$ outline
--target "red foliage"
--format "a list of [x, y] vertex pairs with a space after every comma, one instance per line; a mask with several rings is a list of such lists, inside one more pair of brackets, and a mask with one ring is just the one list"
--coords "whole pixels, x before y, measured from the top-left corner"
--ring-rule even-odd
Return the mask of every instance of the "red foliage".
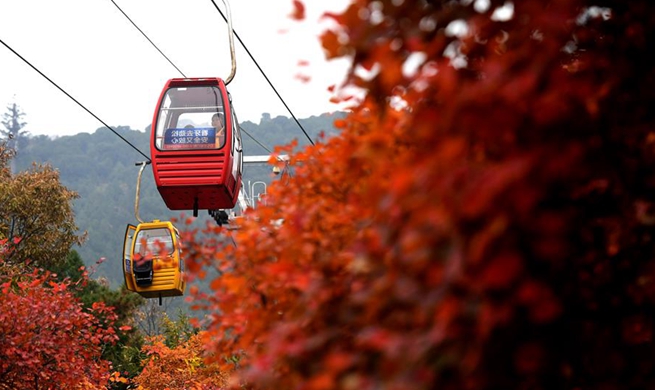
[[166, 346], [163, 341], [163, 337], [156, 337], [149, 340], [147, 345], [143, 346], [143, 351], [148, 357], [145, 362], [144, 370], [131, 381], [141, 389], [185, 389], [206, 390], [223, 389], [226, 384], [227, 375], [219, 370], [216, 364], [204, 365], [202, 357], [203, 352], [200, 340], [201, 334], [195, 334], [188, 340], [173, 348]]
[[112, 324], [116, 318], [112, 308], [106, 307], [101, 303], [94, 304], [92, 313], [84, 311], [81, 304], [68, 289], [68, 283], [54, 283], [47, 274], [43, 275], [34, 274], [12, 278], [3, 283], [0, 292], [0, 388], [23, 389], [76, 388], [104, 388], [110, 374], [110, 363], [101, 358], [102, 345], [115, 342], [118, 338]]
[[[513, 15], [505, 21], [491, 17], [502, 2], [491, 0], [489, 10], [475, 9], [481, 2], [401, 2], [357, 0], [340, 15], [330, 15], [340, 27], [322, 36], [328, 57], [354, 56], [348, 85], [365, 88], [367, 95], [340, 126], [342, 134], [290, 157], [295, 176], [270, 187], [267, 204], [246, 215], [239, 231], [233, 234], [237, 248], [216, 239], [190, 246], [190, 272], [207, 263], [223, 274], [211, 282], [212, 293], [197, 304], [215, 313], [208, 318], [206, 346], [220, 357], [241, 355], [239, 381], [267, 389], [374, 389], [655, 388], [655, 359], [652, 354], [655, 307], [655, 227], [652, 196], [655, 192], [655, 119], [653, 115], [655, 68], [648, 50], [655, 45], [655, 6], [647, 1], [603, 1], [604, 10], [591, 0], [513, 1]], [[447, 25], [460, 19], [467, 22], [468, 35], [450, 35]], [[424, 59], [413, 72], [404, 69], [412, 53]], [[355, 68], [371, 70], [365, 78]], [[230, 234], [217, 228], [214, 234]]]
[[301, 1], [297, 0], [293, 0], [293, 5], [294, 9], [291, 15], [290, 14], [291, 18], [298, 20], [303, 20], [305, 17], [305, 7], [303, 3]]

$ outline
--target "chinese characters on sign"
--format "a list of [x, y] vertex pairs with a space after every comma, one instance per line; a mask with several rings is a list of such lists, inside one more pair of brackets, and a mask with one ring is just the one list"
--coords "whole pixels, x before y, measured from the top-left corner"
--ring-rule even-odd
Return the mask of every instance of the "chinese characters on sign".
[[166, 130], [164, 140], [164, 149], [202, 149], [215, 148], [216, 144], [215, 129], [211, 127], [206, 128], [195, 128], [191, 129], [187, 128], [171, 128]]

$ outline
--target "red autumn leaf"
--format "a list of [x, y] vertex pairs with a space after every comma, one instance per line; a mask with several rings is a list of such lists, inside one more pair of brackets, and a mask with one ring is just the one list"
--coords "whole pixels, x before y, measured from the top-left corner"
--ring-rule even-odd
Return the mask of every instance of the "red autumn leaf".
[[325, 50], [327, 59], [330, 59], [338, 57], [340, 53], [339, 52], [341, 47], [339, 43], [337, 34], [332, 31], [325, 31], [321, 37], [322, 45]]
[[522, 268], [523, 261], [516, 253], [504, 253], [490, 260], [489, 264], [485, 266], [481, 276], [481, 283], [486, 287], [492, 289], [508, 288], [512, 282], [513, 282], [518, 278]]
[[305, 17], [305, 7], [304, 5], [301, 1], [297, 0], [293, 0], [293, 6], [294, 8], [292, 14], [290, 15], [292, 19], [299, 20], [303, 20]]

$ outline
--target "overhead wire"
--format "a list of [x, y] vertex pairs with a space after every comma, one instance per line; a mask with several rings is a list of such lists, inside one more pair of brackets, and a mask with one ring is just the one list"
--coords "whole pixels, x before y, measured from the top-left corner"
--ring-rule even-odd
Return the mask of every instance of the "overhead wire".
[[116, 131], [71, 95], [67, 91], [62, 88], [16, 51], [1, 39], [0, 38], [0, 42], [8, 49], [33, 69], [58, 89], [72, 100], [106, 127], [140, 154], [147, 159], [147, 164], [151, 163], [150, 157], [145, 154], [139, 149]]
[[[316, 145], [315, 144], [286, 103], [260, 66], [248, 49], [235, 30], [233, 30], [233, 33], [259, 70], [271, 87], [287, 110], [300, 128], [307, 138], [312, 145]], [[227, 23], [227, 19], [226, 17], [217, 5], [214, 0], [210, 0], [216, 9], [220, 14]]]
[[158, 47], [131, 19], [118, 5], [114, 0], [110, 0], [114, 5], [128, 20], [152, 45], [178, 72], [185, 78], [187, 77]]
[[255, 142], [261, 147], [265, 150], [270, 154], [274, 153], [268, 148], [261, 143], [250, 134], [244, 129], [240, 126], [239, 127], [240, 131], [247, 135]]

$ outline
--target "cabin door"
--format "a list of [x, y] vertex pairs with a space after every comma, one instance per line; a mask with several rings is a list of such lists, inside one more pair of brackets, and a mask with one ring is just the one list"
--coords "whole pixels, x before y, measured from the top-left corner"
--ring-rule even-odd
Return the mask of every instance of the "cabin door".
[[128, 224], [126, 229], [124, 242], [123, 249], [123, 263], [124, 277], [127, 289], [131, 291], [136, 291], [134, 280], [132, 273], [133, 272], [132, 255], [132, 251], [134, 236], [135, 236], [136, 226]]

